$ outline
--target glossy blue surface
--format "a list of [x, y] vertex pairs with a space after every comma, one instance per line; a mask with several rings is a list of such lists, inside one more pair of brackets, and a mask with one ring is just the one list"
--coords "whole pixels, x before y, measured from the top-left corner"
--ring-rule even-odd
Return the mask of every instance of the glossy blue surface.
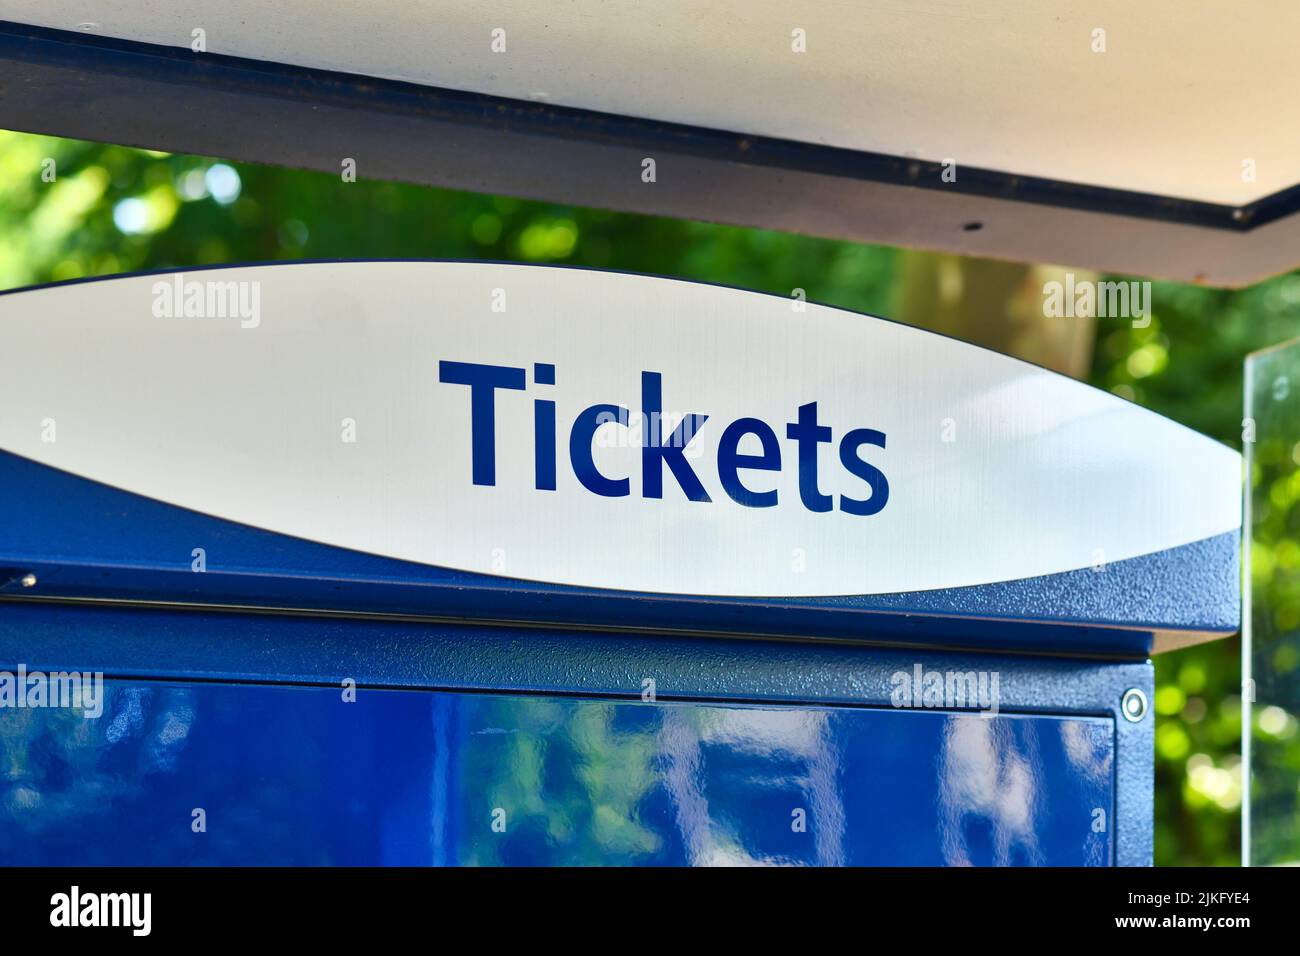
[[[1115, 727], [1111, 718], [975, 714], [879, 708], [653, 703], [560, 697], [360, 689], [352, 703], [337, 688], [109, 680], [102, 717], [55, 709], [0, 709], [0, 864], [708, 864], [713, 863], [1106, 865], [1113, 858]], [[206, 833], [192, 831], [193, 809], [206, 811]]]

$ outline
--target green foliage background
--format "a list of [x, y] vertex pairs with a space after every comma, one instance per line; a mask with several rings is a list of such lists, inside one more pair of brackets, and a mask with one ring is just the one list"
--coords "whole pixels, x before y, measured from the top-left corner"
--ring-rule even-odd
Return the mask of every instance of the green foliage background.
[[[918, 253], [756, 230], [631, 215], [365, 180], [344, 184], [339, 177], [0, 131], [0, 288], [155, 268], [308, 258], [473, 258], [564, 263], [704, 280], [788, 295], [799, 287], [814, 301], [890, 316], [898, 316], [902, 257]], [[1099, 320], [1091, 381], [1240, 449], [1242, 434], [1242, 361], [1248, 352], [1300, 334], [1300, 274], [1293, 273], [1236, 293], [1156, 282], [1152, 323], [1144, 330], [1116, 320]], [[1157, 725], [1156, 860], [1157, 864], [1235, 864], [1239, 858], [1240, 644], [1235, 638], [1158, 658]], [[1300, 769], [1295, 718], [1276, 715], [1257, 731], [1263, 747]], [[1261, 558], [1269, 568], [1300, 569], [1300, 551], [1288, 524]]]

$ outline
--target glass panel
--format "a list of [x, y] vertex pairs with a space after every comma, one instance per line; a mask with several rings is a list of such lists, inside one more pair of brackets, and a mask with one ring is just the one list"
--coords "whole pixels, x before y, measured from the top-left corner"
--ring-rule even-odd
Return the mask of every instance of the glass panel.
[[1243, 643], [1243, 762], [1246, 768], [1246, 799], [1243, 803], [1243, 863], [1258, 865], [1300, 864], [1300, 744], [1296, 716], [1300, 693], [1300, 343], [1298, 339], [1249, 356], [1246, 363], [1243, 437], [1249, 486], [1246, 504], [1246, 585]]
[[1114, 725], [1110, 719], [883, 709], [622, 702], [558, 697], [360, 689], [351, 703], [335, 688], [105, 680], [95, 719], [68, 708], [0, 708], [0, 864], [914, 864], [1107, 865], [1113, 857]]

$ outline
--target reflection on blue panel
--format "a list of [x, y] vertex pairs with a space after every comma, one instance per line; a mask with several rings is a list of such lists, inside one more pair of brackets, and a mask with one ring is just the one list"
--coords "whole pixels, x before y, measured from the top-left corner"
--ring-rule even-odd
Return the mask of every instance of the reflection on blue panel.
[[[1105, 865], [1111, 861], [1113, 738], [1109, 719], [962, 715], [930, 711], [704, 705], [360, 689], [354, 703], [330, 688], [108, 681], [102, 717], [55, 709], [0, 708], [0, 864], [1004, 864]], [[206, 832], [195, 832], [196, 809], [203, 810]]]

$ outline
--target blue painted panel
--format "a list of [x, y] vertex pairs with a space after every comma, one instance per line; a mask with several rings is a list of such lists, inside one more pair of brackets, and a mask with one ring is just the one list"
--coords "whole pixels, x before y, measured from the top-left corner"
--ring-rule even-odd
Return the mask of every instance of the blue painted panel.
[[[837, 707], [648, 703], [560, 697], [361, 689], [352, 704], [335, 688], [109, 680], [103, 715], [91, 720], [67, 709], [1, 709], [0, 864], [637, 864], [730, 863], [1104, 865], [1113, 859], [1114, 725], [1110, 718], [1002, 715]], [[192, 810], [206, 810], [206, 833], [192, 832]], [[497, 809], [504, 811], [505, 833], [492, 829]], [[798, 810], [806, 816], [806, 832], [793, 827]], [[1096, 833], [1099, 809], [1109, 825]]]
[[[32, 597], [80, 597], [286, 607], [602, 625], [614, 625], [861, 639], [867, 632], [878, 642], [1096, 653], [1141, 658], [1152, 652], [1154, 630], [1231, 633], [1239, 622], [1239, 534], [1227, 534], [1149, 556], [1112, 563], [1102, 575], [1090, 569], [990, 585], [912, 593], [800, 599], [701, 598], [568, 587], [420, 565], [322, 545], [229, 522], [138, 496], [0, 451], [0, 486], [8, 490], [0, 505], [0, 593], [24, 596], [15, 576], [22, 571], [35, 571], [40, 582]], [[193, 574], [191, 550], [200, 544], [206, 551], [207, 573]]]

